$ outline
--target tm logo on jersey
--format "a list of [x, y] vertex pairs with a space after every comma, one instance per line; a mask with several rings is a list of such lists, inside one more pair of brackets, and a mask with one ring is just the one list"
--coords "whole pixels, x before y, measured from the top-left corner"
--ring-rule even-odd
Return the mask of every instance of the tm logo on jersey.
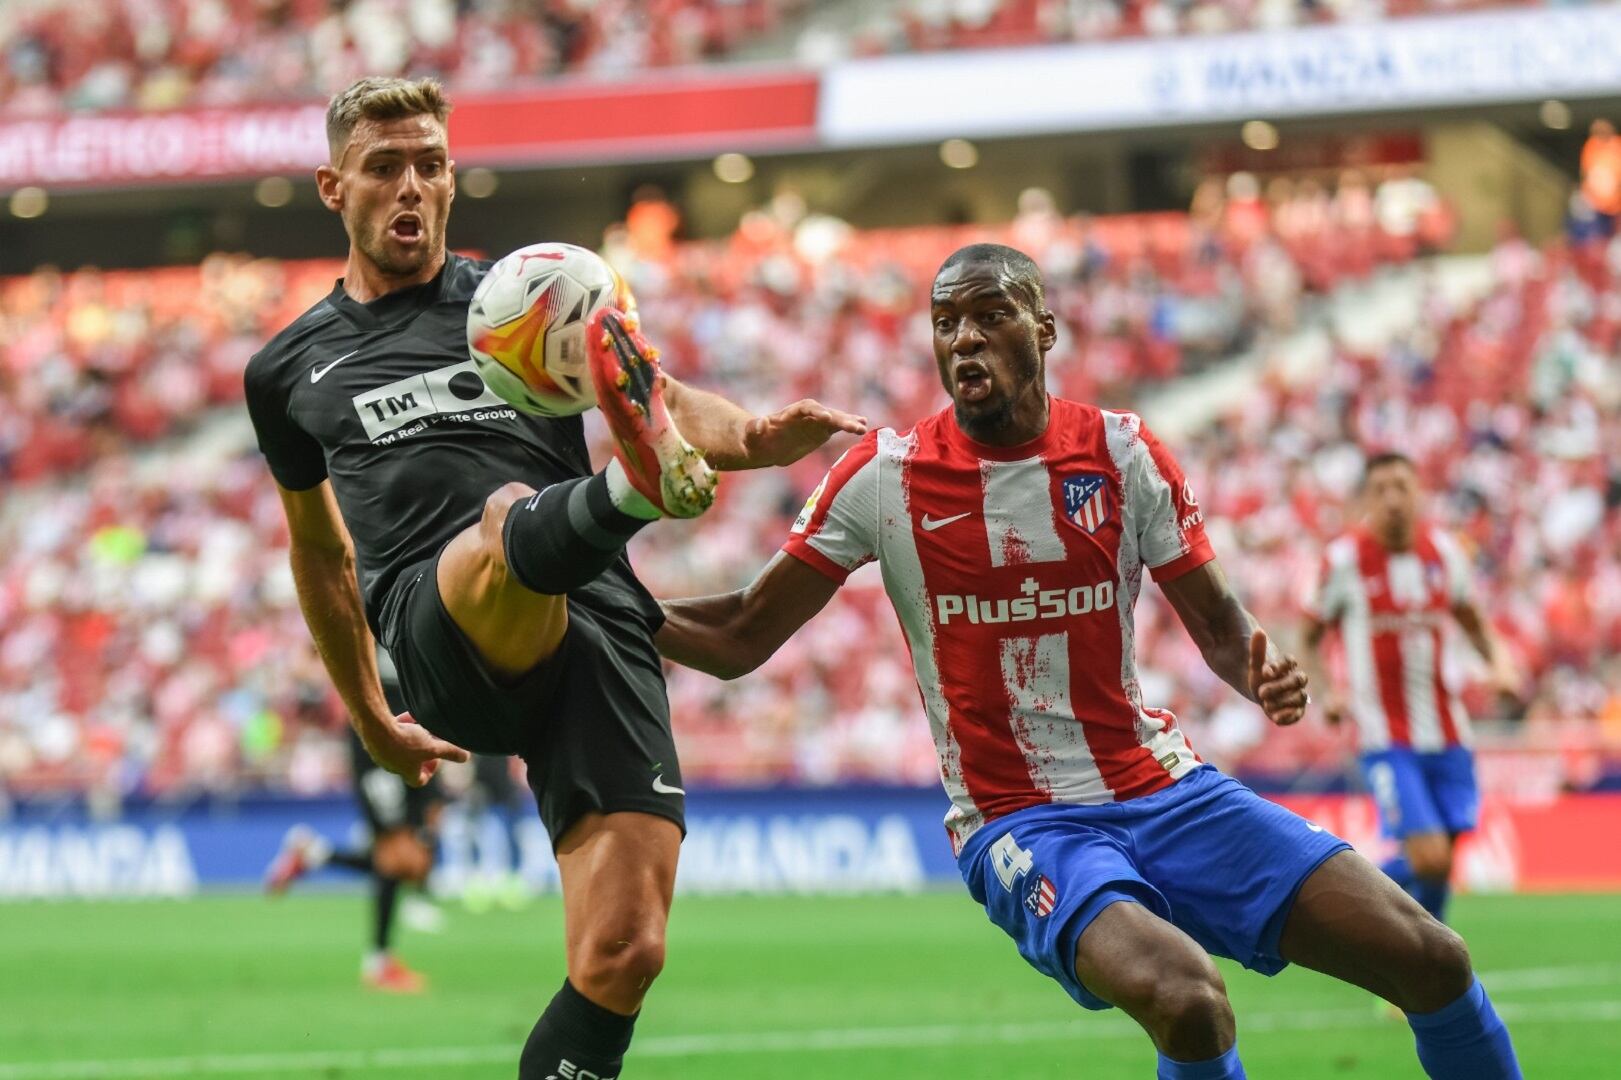
[[983, 599], [976, 595], [938, 594], [934, 598], [937, 623], [947, 625], [955, 618], [965, 617], [972, 624], [1014, 623], [1082, 615], [1113, 609], [1115, 600], [1115, 583], [1107, 580], [1091, 585], [1082, 585], [1067, 589], [1041, 589], [1035, 578], [1027, 578], [1020, 586], [1021, 597]]
[[1066, 520], [1090, 534], [1094, 534], [1110, 519], [1112, 512], [1112, 500], [1107, 478], [1104, 474], [1085, 473], [1063, 479], [1062, 484]]
[[472, 360], [423, 373], [367, 391], [353, 398], [354, 407], [365, 428], [368, 438], [374, 442], [411, 423], [434, 415], [463, 413], [473, 409], [494, 408], [501, 411], [487, 417], [475, 415], [474, 419], [514, 419], [517, 414], [506, 401], [488, 389]]

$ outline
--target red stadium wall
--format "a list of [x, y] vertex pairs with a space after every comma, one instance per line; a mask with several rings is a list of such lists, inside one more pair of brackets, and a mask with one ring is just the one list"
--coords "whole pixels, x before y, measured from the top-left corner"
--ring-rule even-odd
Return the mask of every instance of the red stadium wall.
[[[1523, 802], [1487, 797], [1482, 804], [1479, 829], [1460, 844], [1454, 880], [1461, 888], [1479, 891], [1607, 891], [1621, 888], [1621, 821], [1621, 794], [1560, 795], [1546, 801]], [[1393, 849], [1379, 834], [1375, 809], [1367, 796], [1283, 796], [1279, 802], [1340, 835], [1377, 862]]]

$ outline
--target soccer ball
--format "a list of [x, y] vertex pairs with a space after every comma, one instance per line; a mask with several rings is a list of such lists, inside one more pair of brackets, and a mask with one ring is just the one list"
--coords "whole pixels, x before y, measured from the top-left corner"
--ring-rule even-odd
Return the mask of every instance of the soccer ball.
[[520, 411], [548, 417], [573, 416], [596, 406], [596, 395], [589, 368], [586, 329], [591, 317], [603, 307], [614, 306], [627, 313], [635, 312], [634, 300], [624, 281], [603, 259], [587, 249], [563, 243], [541, 243], [520, 248], [495, 263], [477, 288], [468, 309], [467, 340], [471, 356], [488, 387]]

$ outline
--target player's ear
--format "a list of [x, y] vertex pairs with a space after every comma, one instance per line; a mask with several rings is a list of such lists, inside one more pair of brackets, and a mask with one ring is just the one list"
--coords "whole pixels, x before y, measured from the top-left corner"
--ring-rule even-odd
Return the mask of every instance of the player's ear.
[[447, 159], [446, 164], [446, 168], [450, 181], [449, 201], [454, 201], [457, 191], [456, 164], [453, 159]]
[[1040, 350], [1044, 355], [1056, 344], [1056, 323], [1054, 313], [1044, 308], [1037, 313], [1038, 333], [1038, 342]]
[[316, 168], [316, 177], [318, 192], [324, 205], [331, 211], [340, 212], [343, 205], [343, 196], [340, 173], [331, 165], [323, 165]]

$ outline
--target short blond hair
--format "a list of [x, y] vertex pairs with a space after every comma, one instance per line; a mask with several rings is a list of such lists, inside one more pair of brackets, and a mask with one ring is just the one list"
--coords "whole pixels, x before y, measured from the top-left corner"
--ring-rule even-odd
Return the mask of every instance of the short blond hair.
[[338, 162], [356, 126], [364, 119], [378, 121], [394, 120], [423, 115], [432, 116], [443, 126], [453, 106], [438, 81], [429, 77], [413, 80], [394, 77], [368, 76], [357, 80], [331, 98], [326, 115], [326, 131], [333, 164]]

